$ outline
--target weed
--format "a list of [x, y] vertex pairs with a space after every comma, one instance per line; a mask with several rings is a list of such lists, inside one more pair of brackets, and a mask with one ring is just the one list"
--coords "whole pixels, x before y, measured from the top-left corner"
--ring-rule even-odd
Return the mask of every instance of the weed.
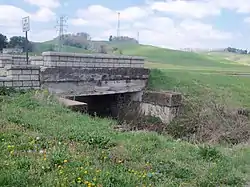
[[208, 161], [215, 161], [221, 158], [222, 156], [221, 152], [214, 147], [213, 147], [209, 145], [205, 145], [203, 146], [199, 146], [198, 154], [200, 155], [202, 159], [204, 159]]

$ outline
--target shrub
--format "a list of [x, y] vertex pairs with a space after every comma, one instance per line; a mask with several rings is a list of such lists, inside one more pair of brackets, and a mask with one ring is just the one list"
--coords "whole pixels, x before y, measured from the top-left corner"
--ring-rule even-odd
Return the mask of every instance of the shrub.
[[175, 120], [169, 125], [167, 127], [167, 132], [176, 138], [180, 138], [194, 142], [224, 143], [235, 144], [248, 141], [250, 137], [250, 125], [248, 117], [244, 115], [239, 114], [237, 109], [232, 108], [226, 104], [216, 102], [216, 98], [210, 95], [211, 96], [206, 97], [206, 100], [200, 99], [195, 98], [191, 99], [187, 96], [184, 100], [184, 107], [181, 116]]

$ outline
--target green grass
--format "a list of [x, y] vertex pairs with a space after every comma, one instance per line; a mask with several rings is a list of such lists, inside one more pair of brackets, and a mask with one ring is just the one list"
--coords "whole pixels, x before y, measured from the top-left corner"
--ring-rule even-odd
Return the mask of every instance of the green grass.
[[[123, 133], [114, 131], [113, 126], [117, 123], [109, 119], [102, 119], [76, 113], [64, 108], [51, 99], [34, 99], [34, 93], [0, 96], [0, 159], [4, 162], [0, 162], [0, 186], [78, 186], [87, 181], [98, 186], [155, 186], [159, 187], [178, 186], [197, 186], [201, 187], [214, 186], [243, 186], [244, 182], [250, 180], [250, 150], [249, 145], [240, 145], [231, 147], [195, 145], [184, 141], [175, 140], [170, 137], [151, 132], [131, 132]], [[237, 60], [219, 55], [212, 55], [184, 52], [159, 48], [151, 46], [112, 43], [106, 42], [109, 46], [117, 46], [127, 55], [145, 56], [149, 62], [145, 64], [152, 69], [151, 76], [149, 82], [149, 88], [153, 90], [170, 90], [179, 91], [185, 95], [206, 100], [207, 94], [212, 92], [216, 97], [217, 101], [225, 101], [234, 107], [250, 107], [250, 77], [231, 76], [226, 73], [250, 72], [249, 66], [245, 66]], [[67, 46], [64, 51], [71, 52], [87, 52]], [[39, 50], [43, 51], [51, 45], [49, 42], [42, 43]], [[38, 152], [46, 148], [46, 155]], [[33, 153], [28, 150], [39, 150]]]
[[242, 68], [242, 65], [229, 60], [224, 59], [222, 58], [219, 60], [210, 58], [206, 55], [190, 52], [186, 52], [180, 51], [161, 48], [152, 46], [140, 45], [126, 45], [119, 47], [123, 50], [123, 54], [129, 55], [133, 55], [146, 57], [149, 62], [155, 62], [177, 66], [188, 67], [196, 67], [194, 68], [200, 67], [207, 68], [211, 67], [216, 68]]
[[[0, 146], [1, 150], [0, 155], [0, 186], [81, 186], [88, 186], [86, 182], [100, 186], [122, 186], [126, 187], [143, 186], [242, 186], [247, 179], [249, 173], [250, 163], [249, 158], [250, 152], [246, 146], [238, 146], [231, 148], [199, 146], [182, 141], [174, 140], [169, 137], [150, 132], [132, 132], [122, 133], [113, 131], [114, 121], [107, 119], [94, 118], [89, 116], [73, 112], [59, 105], [52, 100], [37, 94], [35, 99], [34, 93], [9, 95], [0, 97]], [[38, 151], [46, 149], [46, 154]]]
[[169, 70], [166, 69], [162, 70], [152, 70], [149, 85], [150, 89], [157, 90], [172, 90], [180, 92], [189, 95], [193, 97], [207, 97], [208, 93], [212, 93], [235, 108], [240, 107], [250, 107], [250, 100], [249, 96], [250, 88], [250, 77], [232, 76], [217, 72], [209, 71], [211, 72], [203, 71], [193, 71], [177, 70], [171, 69]]

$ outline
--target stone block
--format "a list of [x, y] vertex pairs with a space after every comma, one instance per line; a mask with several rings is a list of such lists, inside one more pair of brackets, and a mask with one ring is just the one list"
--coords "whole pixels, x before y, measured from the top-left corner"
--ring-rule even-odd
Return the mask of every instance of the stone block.
[[172, 92], [159, 92], [147, 91], [143, 94], [142, 98], [142, 102], [147, 103], [148, 103], [161, 106], [176, 107], [181, 105], [182, 103], [182, 95], [180, 93]]
[[24, 75], [28, 75], [32, 74], [31, 71], [32, 70], [22, 70], [22, 74]]
[[71, 67], [73, 66], [72, 62], [67, 62], [66, 66]]
[[23, 87], [32, 87], [32, 81], [23, 81]]
[[102, 61], [102, 59], [100, 58], [96, 58], [96, 63], [101, 63]]
[[108, 63], [109, 61], [109, 59], [105, 58], [104, 60], [103, 58], [103, 63]]
[[22, 74], [22, 70], [8, 70], [7, 73], [7, 75], [18, 75]]
[[21, 75], [9, 75], [11, 76], [7, 76], [9, 77], [13, 80], [19, 80], [19, 76]]
[[67, 61], [74, 62], [75, 60], [75, 58], [73, 57], [68, 57]]
[[21, 81], [13, 81], [13, 87], [22, 87], [23, 86], [23, 82]]
[[[19, 75], [19, 80], [31, 80], [31, 75]], [[13, 78], [13, 80], [14, 80], [14, 79]]]
[[32, 70], [31, 74], [34, 74], [32, 75], [37, 74], [39, 75], [40, 71], [39, 73], [39, 70]]
[[40, 76], [38, 75], [31, 75], [30, 78], [30, 80], [34, 81], [35, 80], [39, 80], [40, 78]]
[[61, 61], [56, 64], [59, 66], [66, 66], [67, 64], [67, 62]]
[[5, 87], [13, 87], [13, 82], [11, 81], [5, 81], [4, 84]]
[[40, 85], [40, 81], [32, 81], [32, 87], [39, 87]]
[[109, 62], [110, 63], [114, 63], [114, 59], [109, 59], [108, 63]]

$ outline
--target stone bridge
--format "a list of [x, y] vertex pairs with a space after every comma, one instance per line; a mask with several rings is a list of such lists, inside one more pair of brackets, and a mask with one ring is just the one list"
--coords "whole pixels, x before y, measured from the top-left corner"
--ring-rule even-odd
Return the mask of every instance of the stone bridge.
[[[126, 105], [128, 100], [132, 102], [137, 102], [141, 112], [146, 115], [150, 115], [158, 117], [165, 123], [169, 122], [178, 114], [181, 98], [180, 94], [172, 93], [154, 93], [145, 91], [150, 71], [144, 67], [145, 59], [141, 57], [129, 56], [120, 56], [101, 54], [83, 54], [69, 53], [45, 52], [40, 56], [30, 57], [28, 65], [24, 56], [14, 56], [5, 54], [0, 56], [0, 86], [8, 87], [12, 87], [16, 89], [47, 89], [52, 93], [65, 98], [76, 100], [87, 103], [89, 112], [104, 111], [109, 108], [109, 113], [117, 112], [118, 108], [118, 103], [122, 103], [120, 107]], [[127, 101], [121, 102], [122, 98]]]

